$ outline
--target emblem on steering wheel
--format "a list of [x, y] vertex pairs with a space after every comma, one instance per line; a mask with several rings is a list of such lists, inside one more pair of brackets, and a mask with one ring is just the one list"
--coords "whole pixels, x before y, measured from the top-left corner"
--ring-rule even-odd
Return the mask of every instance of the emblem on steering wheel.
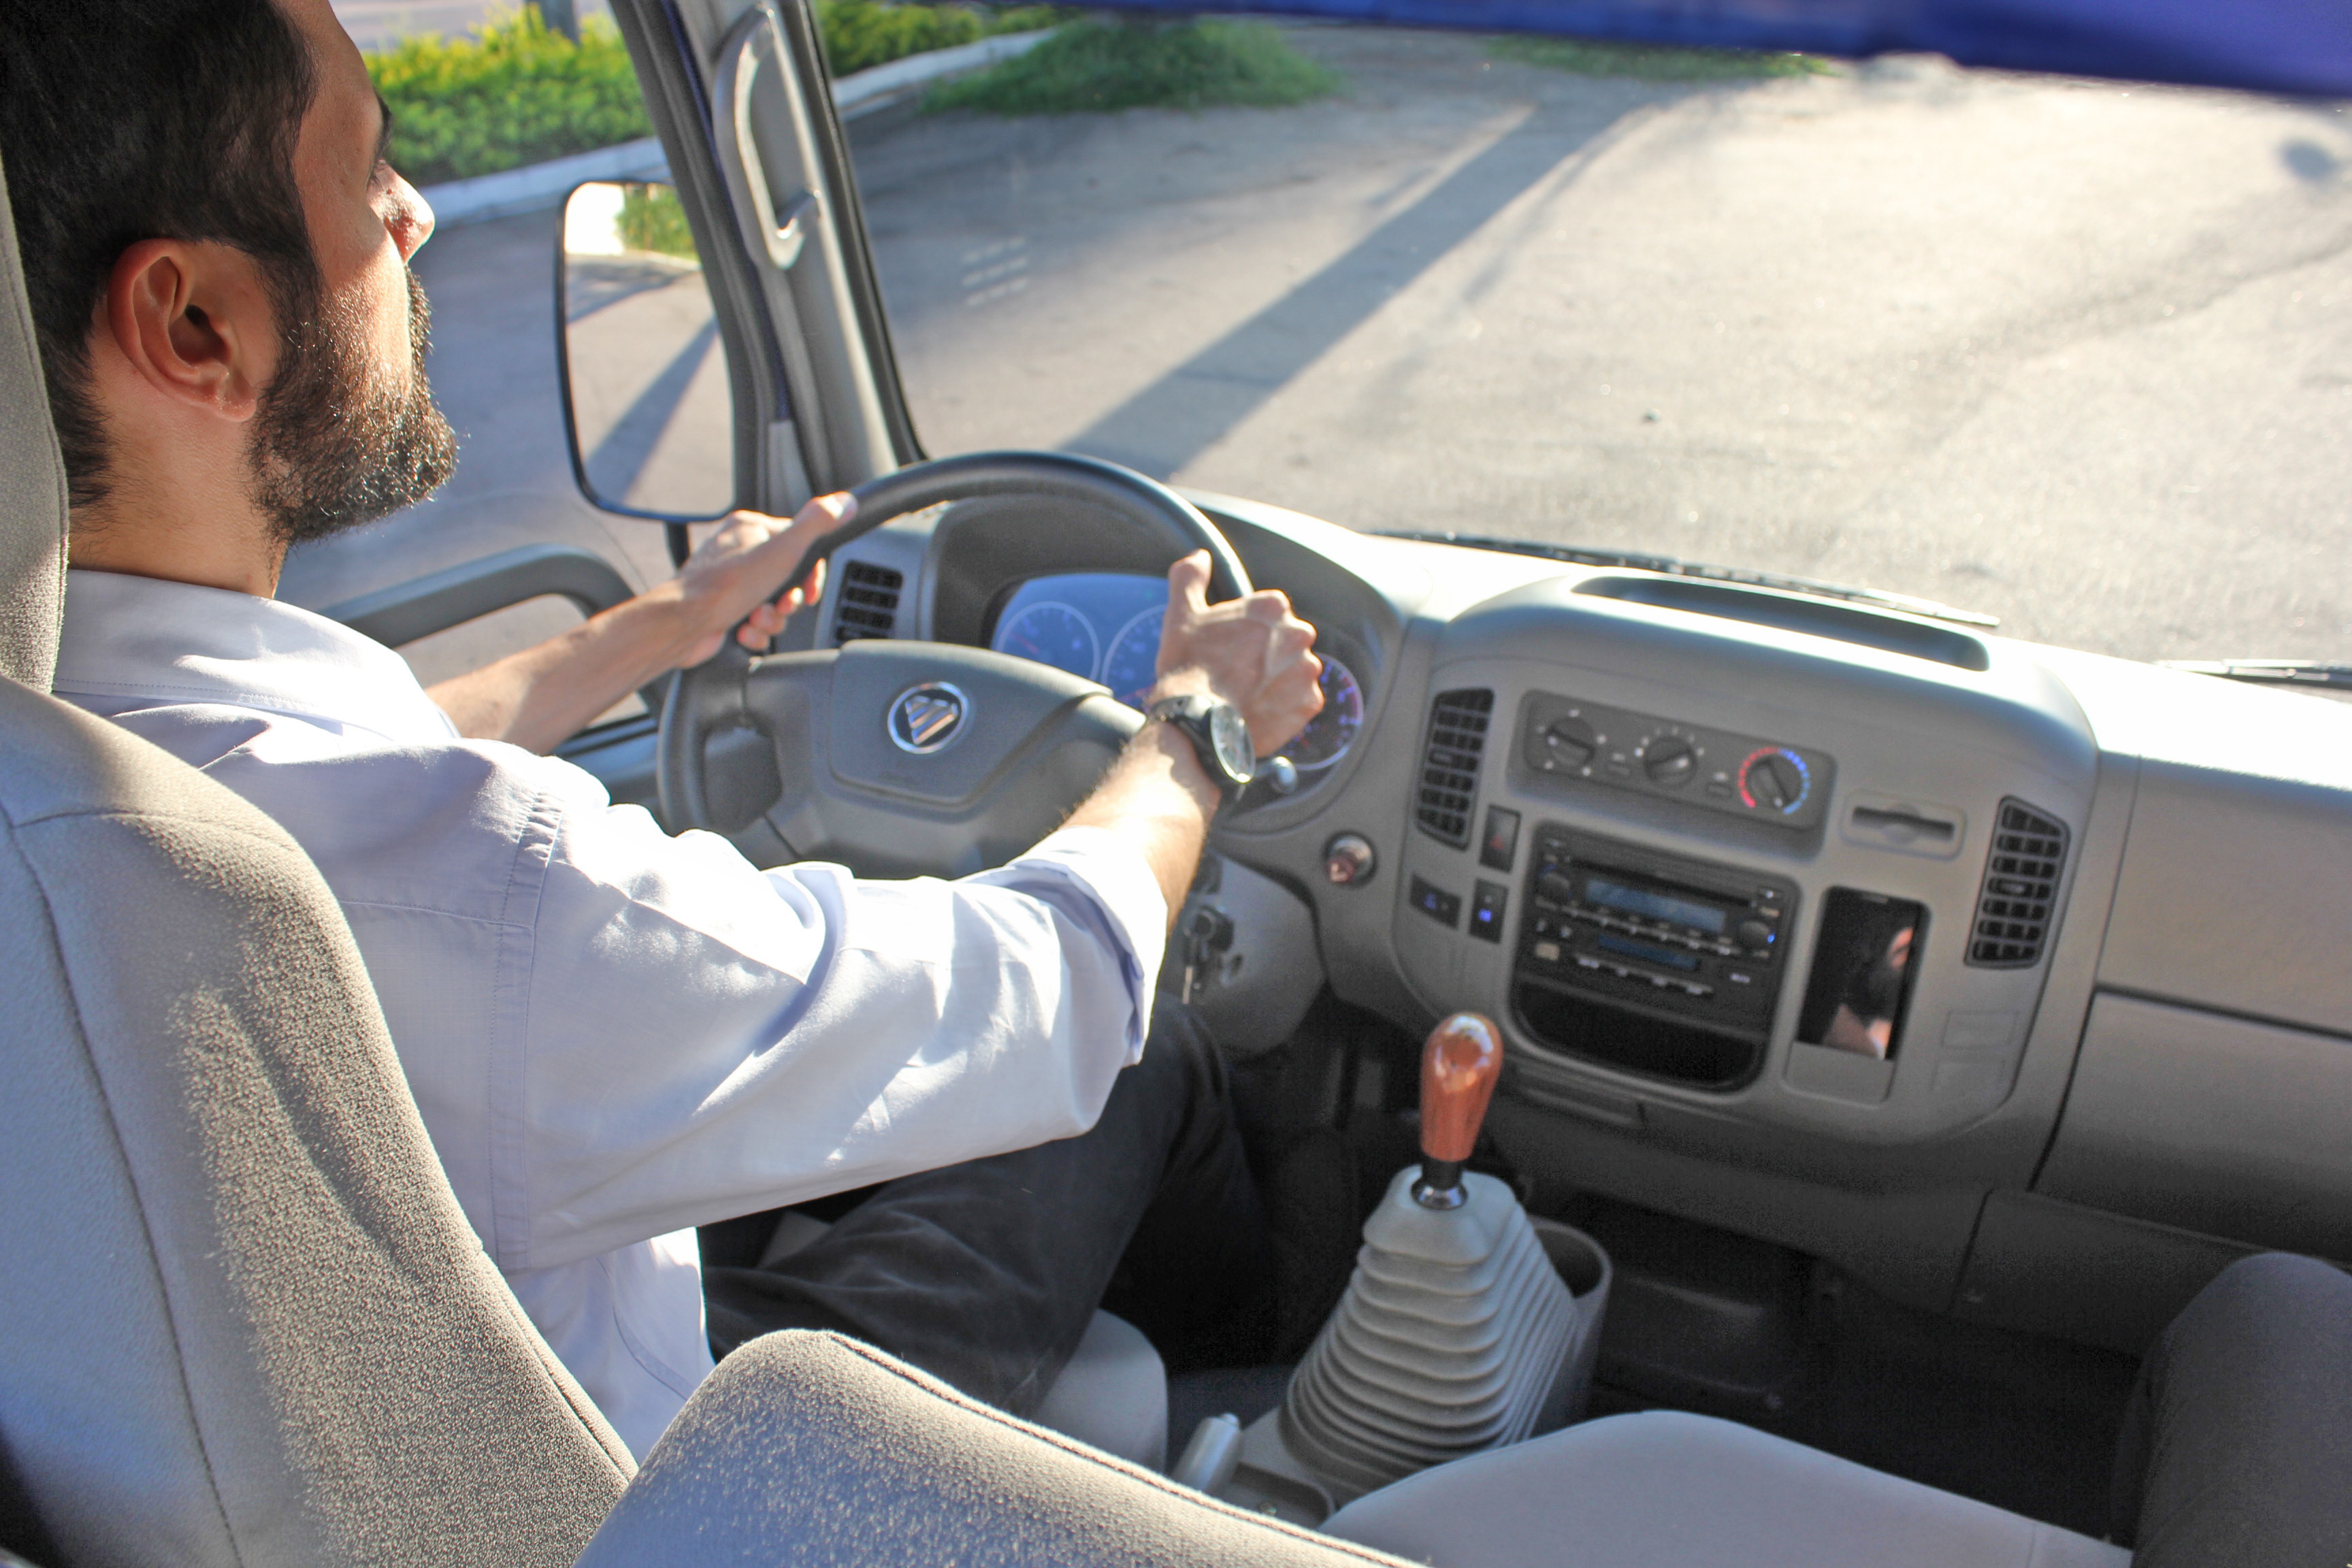
[[957, 687], [942, 682], [929, 682], [911, 688], [896, 698], [888, 711], [887, 724], [892, 741], [903, 751], [916, 754], [930, 754], [950, 743], [961, 731], [970, 712], [970, 701]]

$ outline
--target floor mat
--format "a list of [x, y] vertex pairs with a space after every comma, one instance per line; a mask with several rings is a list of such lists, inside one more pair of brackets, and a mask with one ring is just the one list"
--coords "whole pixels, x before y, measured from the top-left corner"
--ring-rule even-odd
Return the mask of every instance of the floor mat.
[[[1814, 1377], [1780, 1416], [1747, 1418], [1747, 1424], [1865, 1465], [2100, 1539], [2106, 1533], [2113, 1463], [2120, 1423], [2137, 1363], [2117, 1352], [1975, 1325], [1887, 1302], [1848, 1283], [1838, 1293], [1830, 1345]], [[1595, 1391], [1594, 1415], [1658, 1406], [1605, 1384]]]

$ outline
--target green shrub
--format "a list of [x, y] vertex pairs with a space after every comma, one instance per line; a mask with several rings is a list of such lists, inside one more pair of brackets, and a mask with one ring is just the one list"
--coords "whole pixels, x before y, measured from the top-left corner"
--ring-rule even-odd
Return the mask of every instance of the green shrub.
[[1081, 21], [1066, 26], [1027, 52], [969, 78], [940, 85], [929, 95], [929, 108], [970, 108], [1002, 115], [1113, 110], [1134, 107], [1164, 106], [1196, 110], [1217, 105], [1286, 106], [1334, 93], [1344, 84], [1337, 72], [1296, 52], [1275, 26], [1264, 23], [1204, 20], [1174, 23], [1140, 19]]
[[1055, 25], [1070, 13], [1051, 5], [980, 9], [955, 5], [888, 4], [879, 0], [815, 0], [815, 9], [831, 74], [844, 76], [908, 56], [959, 46], [994, 35], [1034, 30]]
[[1832, 74], [1836, 68], [1825, 58], [1797, 53], [1782, 53], [1590, 41], [1556, 37], [1515, 36], [1496, 40], [1492, 52], [1498, 58], [1589, 76], [1629, 78], [1654, 81], [1701, 81]]
[[[588, 18], [577, 44], [547, 27], [534, 5], [488, 21], [463, 39], [422, 35], [367, 58], [371, 74], [394, 115], [394, 164], [415, 184], [427, 184], [486, 174], [651, 135], [634, 69], [616, 29], [605, 18]], [[877, 0], [815, 0], [830, 68], [835, 75], [997, 34], [1048, 27], [1071, 14], [1055, 6], [974, 7], [958, 5], [886, 4]]]
[[632, 250], [646, 251], [698, 260], [698, 256], [683, 207], [674, 187], [666, 184], [629, 183], [624, 186], [622, 205], [617, 223], [618, 235], [624, 246]]
[[535, 7], [485, 24], [470, 37], [449, 41], [434, 35], [411, 38], [368, 59], [375, 85], [394, 113], [394, 163], [408, 179], [420, 184], [472, 177], [651, 135], [632, 65], [615, 28], [603, 18], [589, 18], [577, 44], [546, 27]]

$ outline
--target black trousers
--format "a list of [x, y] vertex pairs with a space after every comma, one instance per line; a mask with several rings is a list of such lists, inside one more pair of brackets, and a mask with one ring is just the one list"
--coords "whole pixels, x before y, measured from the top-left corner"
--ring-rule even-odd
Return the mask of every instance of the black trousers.
[[2144, 1363], [2119, 1447], [2114, 1518], [2118, 1540], [2135, 1546], [2134, 1568], [2330, 1568], [2352, 1561], [2352, 1276], [2309, 1258], [2269, 1253], [2242, 1259], [2208, 1286], [2166, 1330]]
[[1195, 1012], [1163, 999], [1140, 1062], [1122, 1072], [1096, 1126], [1084, 1135], [900, 1179], [875, 1187], [814, 1243], [766, 1267], [705, 1267], [711, 1346], [720, 1356], [759, 1334], [787, 1328], [835, 1329], [898, 1356], [973, 1396], [1016, 1415], [1031, 1415], [1070, 1358], [1097, 1306], [1127, 1318], [1148, 1335], [1173, 1371], [1262, 1360], [1272, 1332], [1274, 1270], [1264, 1215], [1238, 1135], [1224, 1065]]

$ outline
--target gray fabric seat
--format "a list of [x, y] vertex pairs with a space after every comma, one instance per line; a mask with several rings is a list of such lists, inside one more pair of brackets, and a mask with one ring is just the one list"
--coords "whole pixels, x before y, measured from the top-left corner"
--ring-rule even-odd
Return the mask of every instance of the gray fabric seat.
[[1733, 1423], [1685, 1414], [1656, 1412], [1604, 1418], [1405, 1479], [1352, 1503], [1325, 1525], [1331, 1533], [1447, 1568], [1549, 1568], [1549, 1564], [1661, 1568], [1721, 1563], [1756, 1568], [2124, 1568], [2130, 1552], [1960, 1497], [1900, 1479]]

